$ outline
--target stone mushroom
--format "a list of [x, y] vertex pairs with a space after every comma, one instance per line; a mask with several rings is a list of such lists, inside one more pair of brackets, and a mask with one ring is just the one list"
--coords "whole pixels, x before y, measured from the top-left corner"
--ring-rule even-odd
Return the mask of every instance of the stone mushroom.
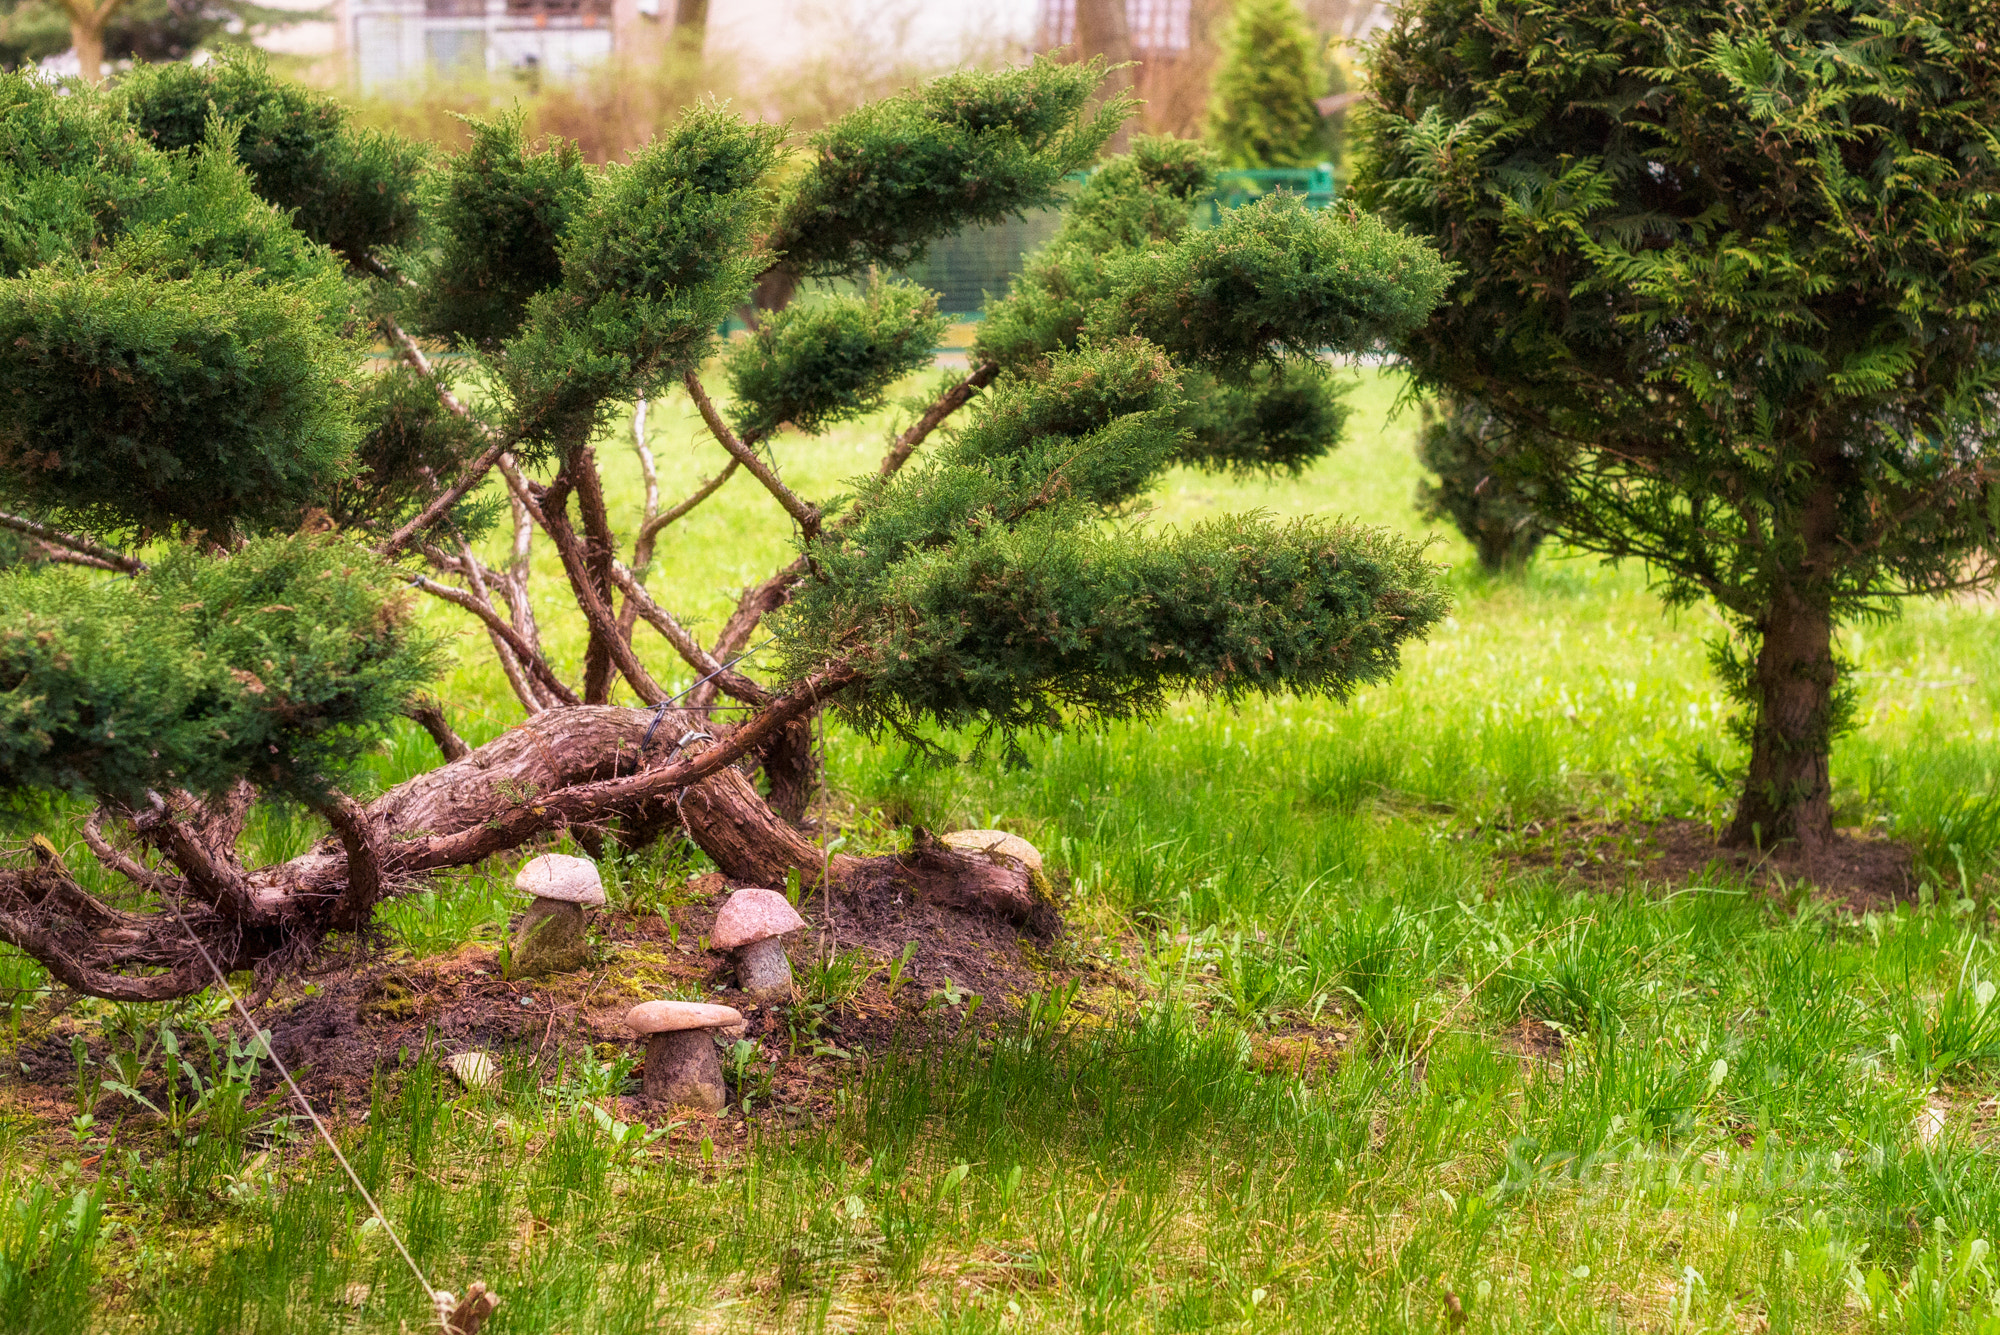
[[804, 921], [783, 895], [767, 889], [743, 888], [733, 893], [720, 909], [710, 934], [711, 946], [735, 953], [740, 988], [763, 1005], [787, 1001], [792, 997], [792, 974], [782, 940], [783, 934], [803, 928]]
[[941, 840], [945, 845], [963, 852], [982, 852], [1010, 857], [1024, 864], [1031, 872], [1039, 874], [1043, 869], [1043, 856], [1032, 844], [1017, 835], [997, 830], [962, 830], [944, 834]]
[[521, 867], [515, 879], [516, 888], [535, 897], [520, 923], [512, 949], [511, 976], [532, 977], [584, 967], [589, 961], [589, 948], [585, 932], [586, 910], [603, 906], [606, 900], [597, 867], [587, 858], [551, 853], [533, 858]]
[[701, 1003], [664, 1000], [642, 1003], [629, 1011], [624, 1021], [634, 1033], [646, 1039], [642, 1090], [648, 1098], [672, 1105], [689, 1106], [711, 1114], [720, 1112], [728, 1101], [714, 1036], [717, 1031], [741, 1024], [744, 1017], [732, 1007]]

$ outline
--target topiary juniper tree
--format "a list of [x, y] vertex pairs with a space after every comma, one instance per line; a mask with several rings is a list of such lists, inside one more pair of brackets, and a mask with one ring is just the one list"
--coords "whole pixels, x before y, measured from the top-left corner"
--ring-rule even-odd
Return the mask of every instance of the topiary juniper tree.
[[[586, 169], [567, 145], [534, 149], [511, 120], [479, 126], [465, 152], [398, 176], [399, 145], [352, 135], [323, 102], [230, 62], [146, 71], [112, 96], [8, 78], [0, 100], [0, 521], [47, 559], [0, 575], [0, 793], [80, 800], [83, 843], [133, 887], [118, 903], [87, 892], [49, 845], [32, 865], [0, 870], [0, 934], [80, 992], [126, 999], [175, 997], [208, 981], [191, 943], [270, 981], [330, 932], [363, 928], [380, 898], [560, 830], [641, 839], [679, 828], [735, 880], [780, 885], [795, 870], [833, 894], [885, 890], [1046, 922], [1023, 867], [918, 839], [909, 854], [829, 860], [783, 817], [807, 783], [798, 733], [821, 705], [915, 738], [934, 727], [982, 726], [999, 738], [1150, 711], [1173, 692], [1313, 691], [1337, 697], [1393, 671], [1400, 646], [1441, 617], [1445, 598], [1417, 546], [1370, 529], [1252, 519], [1176, 533], [1105, 524], [1171, 464], [1292, 469], [1329, 447], [1341, 414], [1316, 353], [1383, 345], [1424, 319], [1446, 276], [1434, 253], [1368, 219], [1271, 203], [1191, 233], [1187, 206], [1209, 175], [1198, 149], [1149, 140], [1084, 186], [1062, 238], [988, 324], [976, 366], [891, 439], [881, 467], [842, 504], [799, 496], [771, 445], [781, 423], [816, 431], [877, 407], [890, 385], [929, 362], [941, 328], [930, 293], [866, 276], [954, 228], [1046, 200], [1124, 112], [1088, 113], [1096, 71], [1053, 64], [945, 79], [840, 122], [781, 172], [782, 134], [713, 108], [694, 109], [622, 165]], [[752, 589], [712, 640], [684, 625], [648, 587], [657, 535], [744, 472], [795, 532], [799, 559]], [[615, 415], [679, 387], [704, 416], [722, 467], [692, 496], [664, 508], [650, 482], [644, 520], [621, 561], [594, 453]], [[472, 753], [418, 693], [439, 653], [411, 624], [411, 586], [478, 619], [528, 719]], [[425, 722], [446, 762], [364, 804], [341, 791], [344, 764], [399, 711]], [[854, 282], [773, 314], [722, 359], [734, 403], [718, 407], [703, 384], [720, 320], [783, 267]], [[580, 683], [559, 676], [539, 646], [526, 557], [550, 543], [590, 639]], [[309, 804], [333, 833], [289, 863], [246, 867], [236, 846], [246, 811], [258, 797]], [[779, 672], [758, 681], [736, 660], [771, 613]], [[508, 514], [516, 561], [490, 568], [471, 541]], [[702, 683], [678, 708], [659, 679], [684, 664]], [[294, 150], [251, 170], [247, 129]], [[397, 369], [369, 374], [362, 358], [377, 337], [402, 355]], [[352, 206], [356, 179], [382, 185], [374, 214]], [[747, 710], [721, 726], [704, 707], [724, 695]], [[930, 439], [977, 397], [963, 430]], [[195, 138], [187, 109], [215, 105]], [[611, 703], [620, 682], [644, 708]]]
[[1478, 399], [1517, 434], [1508, 458], [1539, 487], [1535, 506], [1557, 534], [1584, 550], [1645, 560], [1673, 605], [1712, 599], [1734, 628], [1715, 658], [1741, 705], [1750, 759], [1727, 842], [1825, 846], [1832, 836], [1828, 750], [1850, 713], [1834, 639], [1843, 619], [1888, 613], [1897, 598], [1984, 585], [1994, 576], [1997, 453], [1991, 426], [2000, 313], [1990, 298], [2000, 274], [2000, 10], [1949, 0], [1755, 0], [1741, 5], [1679, 0], [1638, 9], [1604, 0], [1422, 0], [1404, 7], [1375, 50], [1358, 193], [1391, 220], [1431, 237], [1462, 275], [1434, 317], [1399, 343], [1426, 386]]

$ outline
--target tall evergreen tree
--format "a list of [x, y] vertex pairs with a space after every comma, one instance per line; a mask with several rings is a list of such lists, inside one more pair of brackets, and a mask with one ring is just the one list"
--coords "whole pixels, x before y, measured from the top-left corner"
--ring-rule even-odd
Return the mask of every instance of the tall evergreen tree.
[[[868, 277], [956, 228], [1041, 204], [1106, 141], [1128, 104], [1090, 110], [1100, 70], [1058, 64], [948, 77], [845, 117], [780, 173], [781, 133], [713, 107], [693, 109], [623, 164], [588, 169], [569, 145], [532, 146], [511, 120], [478, 126], [466, 151], [430, 166], [398, 144], [353, 133], [335, 109], [245, 62], [142, 72], [115, 97], [0, 76], [0, 388], [0, 522], [54, 559], [0, 573], [0, 797], [77, 802], [91, 854], [131, 884], [123, 898], [93, 896], [56, 856], [0, 870], [0, 934], [80, 992], [128, 1000], [180, 996], [208, 982], [189, 933], [228, 968], [283, 969], [326, 932], [361, 929], [382, 897], [558, 831], [636, 841], [679, 830], [739, 882], [924, 897], [1046, 926], [1053, 914], [1022, 866], [920, 840], [906, 854], [830, 858], [790, 822], [812, 780], [806, 722], [825, 705], [923, 744], [965, 726], [998, 740], [1155, 710], [1172, 693], [1347, 692], [1392, 673], [1401, 646], [1442, 616], [1446, 600], [1415, 543], [1328, 521], [1233, 520], [1178, 532], [1107, 523], [1175, 463], [1294, 468], [1331, 446], [1340, 418], [1317, 353], [1380, 348], [1425, 318], [1446, 277], [1433, 251], [1367, 218], [1272, 201], [1191, 233], [1186, 206], [1210, 170], [1198, 149], [1151, 140], [1092, 179], [1057, 249], [995, 319], [976, 366], [891, 437], [875, 475], [817, 501], [788, 484], [780, 424], [815, 433], [880, 406], [889, 387], [930, 363], [941, 326], [933, 293]], [[742, 473], [763, 491], [798, 556], [750, 590], [714, 638], [699, 636], [653, 592], [658, 535]], [[718, 469], [692, 496], [666, 507], [652, 485], [622, 561], [597, 454], [630, 406], [678, 389], [705, 419]], [[483, 631], [531, 724], [470, 753], [419, 689], [439, 657], [408, 615], [419, 593], [461, 608]], [[431, 729], [444, 763], [364, 804], [344, 790], [347, 763], [401, 710]], [[774, 315], [720, 359], [734, 403], [709, 397], [718, 323], [777, 267], [850, 281]], [[551, 547], [588, 642], [579, 680], [565, 680], [543, 652], [529, 583], [535, 545]], [[333, 833], [290, 863], [246, 866], [236, 840], [252, 801], [305, 803]], [[514, 560], [489, 567], [472, 540], [510, 514]], [[475, 355], [484, 374], [476, 407], [435, 353]], [[372, 337], [401, 353], [395, 370], [366, 369]], [[768, 671], [743, 657], [768, 621]], [[721, 695], [745, 709], [726, 725], [709, 710]]]
[[1480, 400], [1513, 435], [1514, 464], [1538, 480], [1537, 511], [1572, 546], [1645, 562], [1672, 604], [1712, 600], [1732, 627], [1715, 660], [1740, 706], [1749, 759], [1728, 840], [1821, 849], [1832, 839], [1830, 746], [1852, 715], [1836, 634], [1843, 620], [1890, 613], [1903, 598], [1989, 585], [2000, 553], [1994, 398], [2000, 387], [2000, 311], [1990, 298], [2000, 274], [2000, 10], [1969, 0], [1673, 0], [1639, 9], [1611, 0], [1411, 0], [1375, 49], [1358, 194], [1387, 217], [1429, 236], [1461, 273], [1447, 301], [1399, 346], [1427, 386]]
[[1315, 101], [1320, 85], [1312, 33], [1292, 0], [1237, 0], [1213, 78], [1206, 135], [1226, 167], [1257, 169], [1309, 167], [1327, 158], [1327, 146]]

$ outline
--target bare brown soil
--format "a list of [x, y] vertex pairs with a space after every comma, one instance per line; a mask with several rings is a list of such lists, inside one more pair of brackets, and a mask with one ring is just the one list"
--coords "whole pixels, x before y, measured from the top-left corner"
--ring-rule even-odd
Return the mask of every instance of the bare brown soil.
[[[974, 1022], [980, 1027], [1015, 1010], [1027, 992], [1064, 985], [1073, 973], [1050, 962], [1061, 950], [986, 916], [879, 892], [880, 902], [858, 903], [849, 897], [810, 913], [817, 923], [787, 942], [800, 981], [806, 960], [860, 948], [877, 966], [859, 993], [806, 1027], [748, 1001], [738, 989], [729, 957], [703, 948], [728, 882], [713, 874], [688, 886], [696, 901], [670, 909], [670, 916], [601, 914], [596, 964], [576, 973], [531, 980], [504, 979], [495, 947], [478, 943], [423, 961], [380, 951], [327, 962], [326, 971], [283, 988], [254, 1015], [319, 1112], [339, 1120], [357, 1119], [367, 1110], [376, 1082], [418, 1062], [440, 1063], [457, 1053], [478, 1049], [552, 1073], [565, 1053], [639, 1051], [622, 1018], [635, 1003], [667, 996], [702, 997], [743, 1010], [771, 1085], [760, 1118], [792, 1126], [831, 1111], [833, 1089], [872, 1054], [897, 1046], [923, 1046], [957, 1036], [966, 1007], [941, 1004], [944, 988], [982, 999]], [[13, 1053], [22, 1078], [10, 1092], [14, 1106], [60, 1124], [73, 1110], [74, 1038], [82, 1038], [93, 1060], [106, 1056], [109, 1042], [101, 1026], [59, 1016]], [[621, 1101], [625, 1115], [654, 1123], [691, 1116], [632, 1097]], [[698, 1119], [719, 1145], [748, 1131], [726, 1119]], [[911, 942], [917, 945], [892, 996], [887, 970]], [[99, 1118], [119, 1115], [117, 1095], [100, 1099]]]
[[1713, 830], [1704, 823], [1680, 818], [1645, 823], [1571, 819], [1536, 823], [1506, 831], [1501, 861], [1504, 872], [1519, 868], [1552, 868], [1592, 888], [1612, 890], [1653, 885], [1680, 886], [1715, 877], [1744, 882], [1773, 893], [1787, 893], [1804, 882], [1825, 898], [1858, 912], [1881, 908], [1913, 896], [1916, 885], [1911, 850], [1897, 841], [1838, 832], [1832, 848], [1810, 859], [1787, 847], [1762, 852], [1719, 847]]

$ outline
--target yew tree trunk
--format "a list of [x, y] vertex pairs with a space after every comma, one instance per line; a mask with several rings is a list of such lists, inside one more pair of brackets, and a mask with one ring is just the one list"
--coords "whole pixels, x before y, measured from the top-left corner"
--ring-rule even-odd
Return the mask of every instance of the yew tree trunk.
[[1828, 600], [1805, 596], [1795, 589], [1780, 589], [1766, 620], [1750, 684], [1754, 696], [1750, 761], [1741, 798], [1724, 842], [1730, 846], [1770, 848], [1787, 840], [1808, 856], [1828, 848], [1833, 836], [1829, 763], [1837, 669], [1832, 649], [1833, 617]]

